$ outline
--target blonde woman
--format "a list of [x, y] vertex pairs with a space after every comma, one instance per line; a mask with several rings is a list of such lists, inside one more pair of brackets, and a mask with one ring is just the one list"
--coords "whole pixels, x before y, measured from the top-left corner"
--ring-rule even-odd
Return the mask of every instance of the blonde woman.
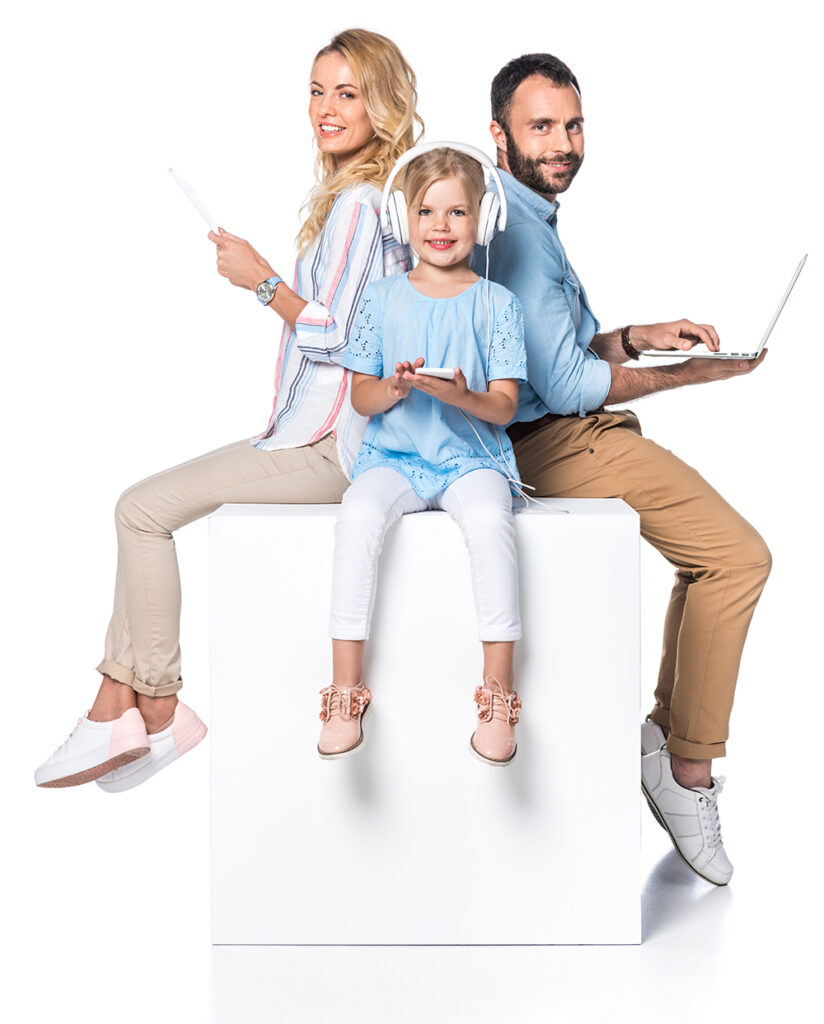
[[207, 728], [176, 695], [182, 686], [179, 643], [180, 583], [172, 532], [229, 502], [270, 503], [338, 502], [346, 490], [366, 422], [350, 407], [350, 373], [341, 366], [348, 331], [367, 283], [409, 269], [408, 250], [382, 234], [379, 217], [380, 190], [395, 162], [415, 141], [416, 76], [392, 40], [356, 28], [336, 35], [314, 58], [309, 87], [309, 115], [317, 148], [317, 185], [307, 201], [307, 215], [298, 236], [298, 257], [291, 287], [249, 243], [221, 229], [208, 237], [216, 244], [218, 272], [236, 286], [250, 290], [284, 322], [276, 368], [274, 405], [267, 427], [258, 437], [238, 442], [153, 476], [126, 490], [116, 506], [118, 561], [114, 609], [99, 670], [103, 677], [97, 696], [68, 739], [34, 774], [39, 787], [64, 787], [95, 781], [110, 793], [134, 787], [199, 743]]

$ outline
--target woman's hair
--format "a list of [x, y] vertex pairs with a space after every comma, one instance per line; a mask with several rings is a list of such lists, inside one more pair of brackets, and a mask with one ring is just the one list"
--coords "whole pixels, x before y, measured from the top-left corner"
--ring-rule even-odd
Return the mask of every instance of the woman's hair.
[[329, 44], [317, 53], [312, 64], [329, 53], [338, 53], [346, 60], [356, 77], [361, 96], [375, 135], [343, 169], [337, 169], [334, 155], [318, 152], [316, 158], [316, 175], [318, 182], [303, 207], [309, 212], [296, 238], [299, 253], [303, 256], [319, 234], [337, 195], [347, 186], [369, 182], [381, 189], [398, 158], [415, 144], [414, 121], [420, 126], [419, 138], [424, 124], [415, 111], [417, 99], [415, 74], [395, 43], [382, 35], [363, 29], [348, 29], [336, 35]]
[[483, 170], [479, 161], [465, 153], [446, 147], [441, 147], [428, 151], [412, 160], [402, 171], [402, 189], [409, 211], [419, 205], [427, 189], [435, 182], [454, 176], [463, 187], [469, 205], [476, 217], [486, 188]]

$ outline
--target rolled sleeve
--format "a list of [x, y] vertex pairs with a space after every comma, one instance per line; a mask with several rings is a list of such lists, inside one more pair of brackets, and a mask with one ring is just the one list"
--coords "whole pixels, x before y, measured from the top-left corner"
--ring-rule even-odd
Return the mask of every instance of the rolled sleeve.
[[318, 299], [309, 301], [297, 319], [295, 326], [297, 348], [309, 359], [320, 362], [341, 364], [347, 341], [364, 288], [370, 281], [380, 279], [384, 274], [382, 237], [378, 213], [370, 206], [350, 199], [342, 192], [330, 217], [332, 221], [319, 254], [319, 274]]
[[611, 385], [611, 371], [609, 365], [580, 343], [570, 301], [565, 291], [565, 269], [558, 257], [541, 239], [541, 225], [519, 224], [508, 229], [494, 240], [490, 255], [494, 262], [494, 279], [515, 293], [520, 301], [523, 311], [529, 385], [549, 412], [560, 415], [576, 414], [583, 416], [602, 405]]

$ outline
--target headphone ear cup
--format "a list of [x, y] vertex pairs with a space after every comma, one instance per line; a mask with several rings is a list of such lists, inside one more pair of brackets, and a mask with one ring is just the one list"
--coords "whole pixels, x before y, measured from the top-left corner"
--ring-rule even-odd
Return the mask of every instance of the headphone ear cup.
[[408, 213], [404, 192], [397, 190], [391, 193], [387, 201], [387, 215], [394, 240], [402, 244], [409, 244]]
[[478, 226], [476, 239], [478, 245], [487, 246], [494, 236], [501, 206], [498, 196], [493, 191], [486, 191], [482, 199], [478, 217]]

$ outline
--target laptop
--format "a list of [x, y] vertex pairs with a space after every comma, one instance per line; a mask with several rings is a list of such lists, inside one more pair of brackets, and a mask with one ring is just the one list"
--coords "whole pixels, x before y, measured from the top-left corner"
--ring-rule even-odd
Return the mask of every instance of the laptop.
[[693, 349], [686, 351], [682, 351], [671, 349], [666, 350], [644, 351], [640, 353], [642, 357], [665, 357], [671, 359], [711, 358], [718, 359], [755, 359], [760, 355], [783, 309], [800, 273], [803, 268], [807, 258], [806, 253], [797, 267], [785, 292], [756, 350], [751, 352], [727, 352], [697, 351]]

